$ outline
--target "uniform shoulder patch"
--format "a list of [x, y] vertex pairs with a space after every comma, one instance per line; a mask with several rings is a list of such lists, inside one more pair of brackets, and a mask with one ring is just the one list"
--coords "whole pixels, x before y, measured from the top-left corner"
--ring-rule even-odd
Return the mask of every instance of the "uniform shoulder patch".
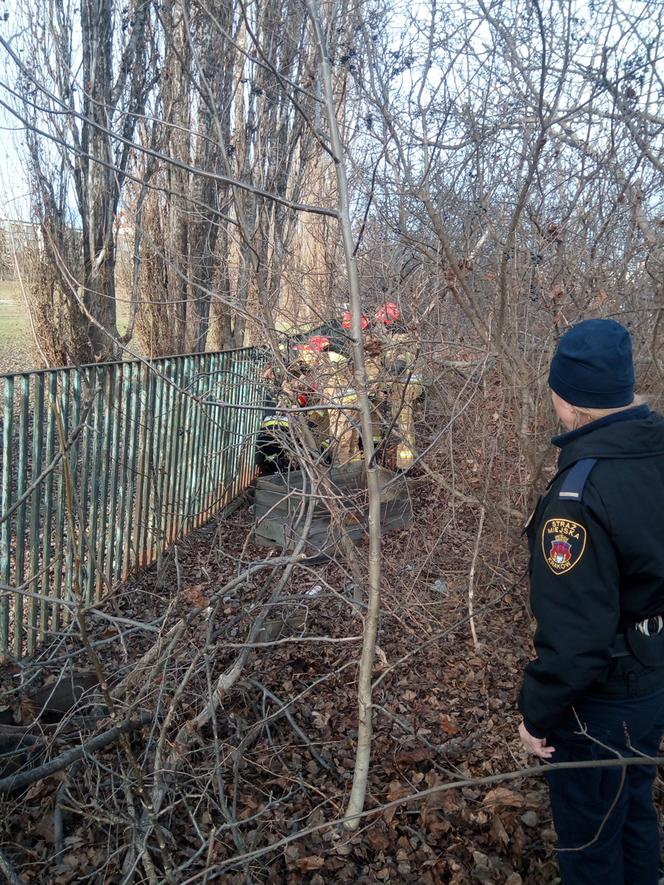
[[581, 559], [585, 551], [587, 535], [586, 529], [579, 523], [563, 518], [553, 518], [547, 520], [544, 524], [541, 537], [542, 549], [545, 561], [554, 574], [561, 575], [571, 570]]

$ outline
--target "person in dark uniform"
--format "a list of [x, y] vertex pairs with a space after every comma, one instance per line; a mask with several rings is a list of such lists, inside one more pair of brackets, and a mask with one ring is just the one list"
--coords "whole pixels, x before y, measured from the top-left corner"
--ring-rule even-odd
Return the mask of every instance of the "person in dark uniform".
[[[551, 364], [549, 378], [554, 408], [567, 432], [552, 440], [560, 449], [557, 472], [526, 527], [530, 550], [531, 607], [538, 623], [534, 642], [537, 658], [526, 665], [519, 700], [523, 720], [518, 730], [525, 749], [548, 762], [615, 759], [620, 756], [657, 756], [664, 727], [664, 418], [635, 399], [631, 341], [628, 331], [612, 320], [593, 319], [577, 324], [562, 337]], [[651, 794], [656, 770], [651, 764], [549, 771], [547, 776], [558, 843], [558, 855], [563, 885], [658, 885], [660, 855], [658, 821]]]

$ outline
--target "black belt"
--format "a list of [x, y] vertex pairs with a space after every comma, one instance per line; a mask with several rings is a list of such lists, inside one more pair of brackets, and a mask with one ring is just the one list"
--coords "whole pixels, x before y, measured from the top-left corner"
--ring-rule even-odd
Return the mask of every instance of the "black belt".
[[625, 634], [621, 633], [616, 636], [611, 651], [611, 657], [616, 658], [632, 656], [632, 653], [628, 646]]

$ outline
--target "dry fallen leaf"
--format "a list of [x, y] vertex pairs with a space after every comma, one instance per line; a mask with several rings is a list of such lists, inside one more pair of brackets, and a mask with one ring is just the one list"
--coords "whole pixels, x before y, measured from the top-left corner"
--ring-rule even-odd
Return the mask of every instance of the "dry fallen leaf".
[[299, 869], [307, 872], [317, 870], [323, 867], [325, 863], [324, 858], [316, 855], [311, 855], [299, 859], [295, 861], [295, 865]]
[[496, 787], [487, 793], [483, 800], [483, 804], [487, 805], [490, 804], [498, 806], [517, 807], [524, 807], [528, 802], [523, 795], [504, 787]]

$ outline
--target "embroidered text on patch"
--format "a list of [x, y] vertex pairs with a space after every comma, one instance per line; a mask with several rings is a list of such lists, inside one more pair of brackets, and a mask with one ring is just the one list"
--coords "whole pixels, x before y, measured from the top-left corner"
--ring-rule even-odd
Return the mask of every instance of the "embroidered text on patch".
[[586, 544], [586, 529], [578, 523], [562, 518], [548, 519], [542, 528], [542, 548], [544, 557], [550, 569], [557, 575], [563, 574], [571, 570], [580, 560], [584, 552]]

